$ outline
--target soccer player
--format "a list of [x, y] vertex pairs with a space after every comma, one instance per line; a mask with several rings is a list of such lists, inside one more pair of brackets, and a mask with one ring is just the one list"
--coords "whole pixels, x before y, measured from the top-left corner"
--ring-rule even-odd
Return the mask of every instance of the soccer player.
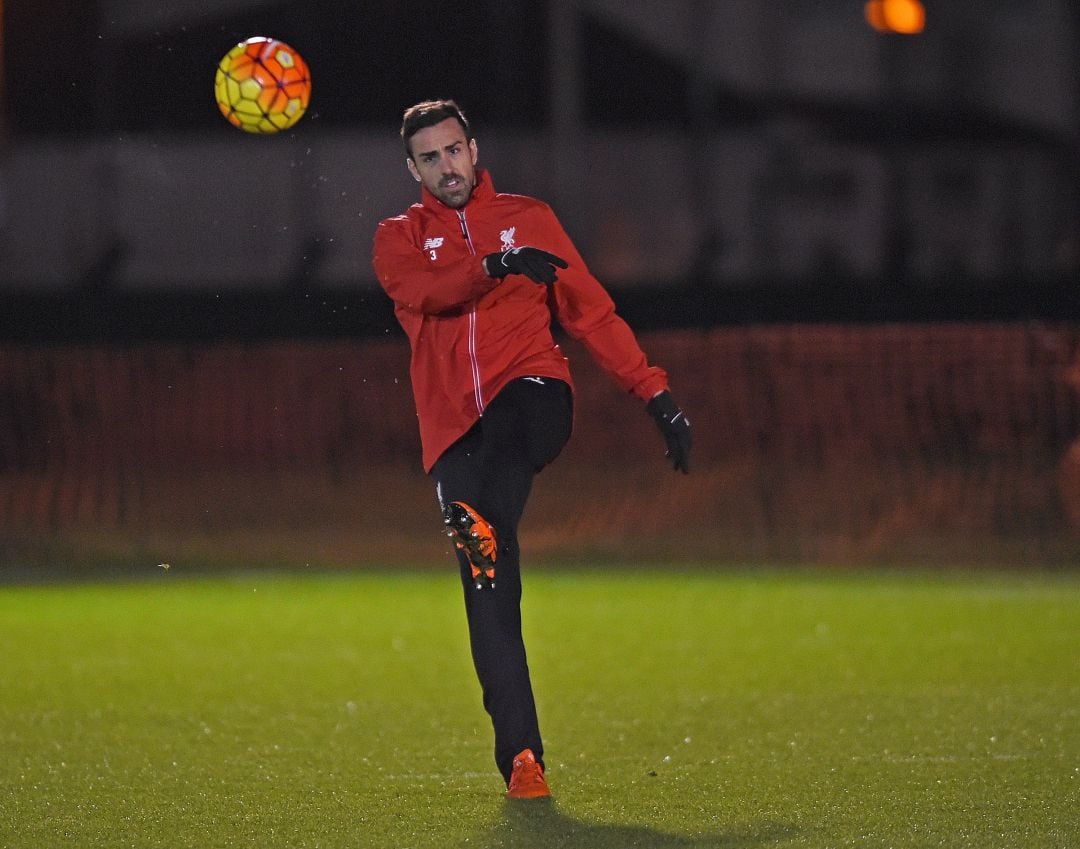
[[447, 533], [454, 541], [462, 579], [472, 655], [495, 736], [494, 759], [512, 798], [550, 796], [544, 773], [543, 748], [521, 630], [521, 581], [517, 531], [535, 475], [558, 455], [571, 434], [573, 393], [569, 367], [551, 333], [552, 315], [623, 389], [640, 399], [661, 430], [673, 468], [687, 474], [691, 439], [690, 424], [670, 393], [666, 372], [648, 363], [630, 328], [615, 312], [611, 298], [591, 273], [548, 205], [534, 198], [496, 192], [490, 174], [477, 167], [478, 148], [465, 116], [453, 100], [422, 101], [404, 112], [401, 133], [409, 172], [420, 184], [421, 200], [401, 215], [381, 221], [374, 237], [373, 266], [411, 345], [411, 380], [419, 424], [424, 470], [433, 477]]

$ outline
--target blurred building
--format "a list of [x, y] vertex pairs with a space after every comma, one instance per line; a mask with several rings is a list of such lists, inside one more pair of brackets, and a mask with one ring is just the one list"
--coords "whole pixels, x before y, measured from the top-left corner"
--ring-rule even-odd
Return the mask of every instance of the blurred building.
[[[402, 108], [427, 96], [454, 96], [469, 112], [478, 130], [481, 158], [502, 190], [536, 194], [552, 202], [598, 275], [613, 286], [779, 287], [914, 281], [931, 287], [1056, 277], [1080, 271], [1078, 11], [1064, 0], [926, 4], [926, 28], [919, 36], [882, 35], [868, 25], [861, 0], [765, 3], [752, 0], [490, 0], [416, 4], [227, 0], [176, 0], [161, 6], [134, 0], [61, 0], [48, 4], [8, 0], [4, 4], [3, 146], [0, 155], [0, 292], [106, 287], [143, 292], [373, 287], [369, 248], [375, 223], [417, 199], [396, 134]], [[247, 138], [222, 120], [211, 97], [215, 63], [236, 41], [256, 33], [283, 38], [306, 56], [314, 79], [313, 107], [297, 127], [275, 138]]]

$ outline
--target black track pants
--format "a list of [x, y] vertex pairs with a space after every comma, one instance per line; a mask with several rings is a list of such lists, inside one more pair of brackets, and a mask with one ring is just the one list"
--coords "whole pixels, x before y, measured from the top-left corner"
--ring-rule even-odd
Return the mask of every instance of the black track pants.
[[536, 473], [558, 455], [570, 436], [572, 421], [572, 396], [568, 385], [554, 378], [524, 378], [511, 382], [489, 404], [480, 420], [439, 458], [432, 471], [441, 506], [453, 501], [465, 501], [494, 526], [498, 545], [494, 589], [476, 590], [466, 556], [458, 551], [473, 660], [482, 689], [484, 707], [491, 716], [495, 738], [495, 761], [505, 780], [509, 780], [514, 755], [529, 747], [542, 763], [543, 750], [521, 628], [521, 581], [517, 529]]

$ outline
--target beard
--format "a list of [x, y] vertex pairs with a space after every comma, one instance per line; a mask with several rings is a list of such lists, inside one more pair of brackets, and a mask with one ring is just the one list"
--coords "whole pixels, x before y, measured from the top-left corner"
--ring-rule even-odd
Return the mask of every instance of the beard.
[[442, 178], [436, 187], [432, 188], [432, 194], [446, 205], [452, 208], [460, 208], [468, 201], [475, 186], [475, 179], [468, 179], [464, 176], [456, 173]]

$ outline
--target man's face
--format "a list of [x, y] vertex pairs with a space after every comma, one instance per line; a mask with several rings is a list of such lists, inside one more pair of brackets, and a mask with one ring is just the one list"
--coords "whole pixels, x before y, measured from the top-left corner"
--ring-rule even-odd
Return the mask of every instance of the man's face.
[[410, 138], [411, 156], [406, 160], [409, 170], [435, 197], [451, 208], [460, 208], [468, 201], [476, 183], [475, 167], [477, 160], [477, 149], [475, 140], [467, 140], [464, 129], [456, 119], [451, 117], [435, 125], [422, 129]]

